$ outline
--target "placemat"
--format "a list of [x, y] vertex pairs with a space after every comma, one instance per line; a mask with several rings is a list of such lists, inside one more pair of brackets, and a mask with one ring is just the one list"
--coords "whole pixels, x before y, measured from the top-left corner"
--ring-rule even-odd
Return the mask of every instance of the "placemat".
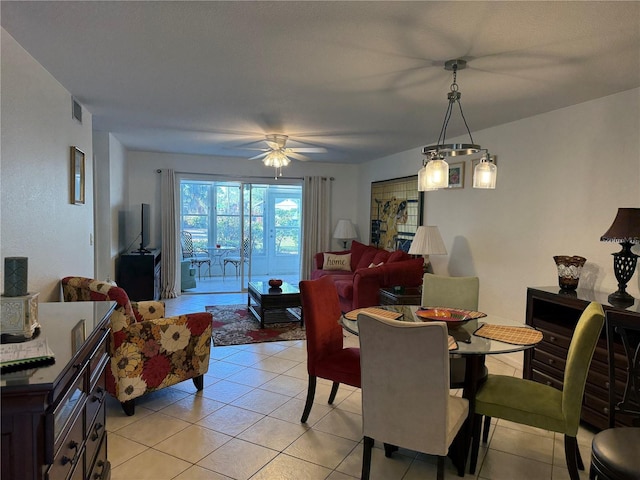
[[507, 326], [484, 324], [474, 332], [474, 335], [481, 337], [500, 341], [506, 343], [520, 345], [533, 345], [539, 343], [543, 338], [542, 332], [528, 327], [519, 327]]
[[344, 314], [345, 318], [349, 320], [356, 320], [359, 313], [369, 314], [373, 316], [383, 317], [383, 318], [396, 320], [404, 316], [403, 314], [398, 312], [372, 307], [362, 308], [353, 310]]

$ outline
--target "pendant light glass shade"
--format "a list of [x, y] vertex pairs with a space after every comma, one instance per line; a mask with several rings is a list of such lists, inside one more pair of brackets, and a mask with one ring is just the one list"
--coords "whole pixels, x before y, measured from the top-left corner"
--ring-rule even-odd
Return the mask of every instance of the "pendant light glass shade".
[[495, 189], [496, 185], [497, 171], [497, 166], [492, 162], [488, 153], [482, 157], [482, 158], [474, 170], [473, 181], [473, 188], [484, 189]]
[[428, 190], [443, 188], [448, 188], [449, 180], [449, 166], [447, 162], [441, 159], [436, 158], [429, 161], [425, 167], [426, 172], [426, 184]]

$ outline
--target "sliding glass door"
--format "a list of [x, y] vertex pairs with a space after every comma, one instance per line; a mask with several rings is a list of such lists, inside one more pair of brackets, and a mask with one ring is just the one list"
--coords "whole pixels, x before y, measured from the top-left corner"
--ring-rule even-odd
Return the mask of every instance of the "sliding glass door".
[[204, 265], [196, 279], [196, 288], [185, 291], [195, 293], [234, 292], [246, 291], [248, 282], [254, 280], [258, 281], [276, 277], [295, 284], [299, 281], [301, 245], [301, 185], [274, 184], [233, 181], [183, 178], [180, 182], [180, 230], [191, 233], [194, 245], [201, 255], [206, 254], [210, 260], [210, 268]]

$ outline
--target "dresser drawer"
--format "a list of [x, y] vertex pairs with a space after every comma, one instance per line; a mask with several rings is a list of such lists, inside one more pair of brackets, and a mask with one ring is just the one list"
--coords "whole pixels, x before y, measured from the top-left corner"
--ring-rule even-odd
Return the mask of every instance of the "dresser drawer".
[[94, 457], [103, 438], [106, 434], [105, 429], [105, 404], [103, 403], [95, 419], [95, 421], [92, 425], [86, 439], [86, 459], [88, 464], [92, 464], [94, 460]]
[[104, 405], [106, 397], [105, 375], [104, 370], [97, 380], [97, 381], [87, 399], [85, 408], [86, 414], [86, 432], [88, 436], [97, 413]]
[[102, 436], [99, 448], [97, 452], [95, 460], [87, 477], [88, 480], [103, 480], [110, 477], [110, 465], [107, 461], [107, 437], [106, 433]]
[[56, 453], [47, 472], [47, 476], [48, 480], [65, 480], [73, 468], [84, 470], [83, 462], [84, 452], [82, 445], [84, 437], [82, 415], [80, 415], [66, 435], [60, 443], [60, 447]]
[[532, 380], [546, 385], [551, 386], [559, 390], [562, 390], [563, 385], [562, 381], [554, 377], [550, 376], [545, 372], [533, 369]]
[[564, 372], [566, 365], [566, 359], [543, 350], [536, 349], [533, 353], [533, 359], [534, 365], [542, 365], [553, 368], [558, 373], [557, 377], [561, 379], [564, 378]]

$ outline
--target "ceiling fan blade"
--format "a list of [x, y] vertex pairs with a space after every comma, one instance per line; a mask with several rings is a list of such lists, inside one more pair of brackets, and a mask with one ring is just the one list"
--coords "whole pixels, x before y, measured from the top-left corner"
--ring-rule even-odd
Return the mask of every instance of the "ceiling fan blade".
[[310, 158], [295, 152], [291, 151], [287, 151], [286, 154], [289, 157], [302, 161], [306, 161], [311, 160]]
[[270, 152], [271, 151], [267, 151], [253, 157], [249, 158], [249, 160], [254, 160], [262, 158], [267, 156]]
[[300, 148], [293, 148], [287, 149], [293, 152], [306, 153], [326, 153], [327, 149], [323, 147], [304, 147]]
[[276, 150], [282, 148], [276, 142], [268, 140], [265, 140], [265, 142], [271, 149]]

